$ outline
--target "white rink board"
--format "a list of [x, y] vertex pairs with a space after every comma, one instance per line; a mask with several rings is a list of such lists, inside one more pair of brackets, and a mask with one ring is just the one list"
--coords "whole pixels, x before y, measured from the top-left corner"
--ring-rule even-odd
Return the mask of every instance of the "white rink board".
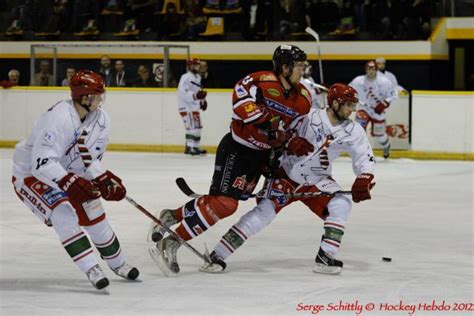
[[[107, 93], [106, 103], [104, 109], [111, 114], [112, 121], [111, 144], [166, 145], [184, 145], [184, 128], [177, 110], [177, 99], [175, 91], [151, 90], [123, 90], [111, 89]], [[444, 95], [418, 94], [413, 97], [411, 150], [442, 152], [473, 153], [473, 139], [474, 103], [472, 94], [454, 95], [448, 93]], [[0, 140], [20, 140], [26, 137], [36, 118], [44, 111], [59, 100], [68, 98], [69, 93], [67, 89], [40, 90], [16, 88], [7, 90], [0, 90]], [[206, 146], [217, 146], [222, 136], [228, 132], [231, 118], [231, 90], [223, 92], [210, 91], [207, 98], [209, 105], [208, 110], [202, 114], [203, 129], [202, 144]], [[391, 125], [408, 120], [408, 113], [407, 97], [402, 97], [389, 108], [387, 123]], [[397, 140], [393, 138], [394, 148], [405, 148], [406, 141], [397, 144]]]
[[[389, 135], [391, 145], [391, 149], [400, 150], [405, 150], [410, 149], [409, 136], [410, 129], [409, 122], [409, 96], [404, 95], [393, 101], [387, 111], [386, 124], [392, 132]], [[375, 139], [375, 138], [371, 136], [369, 131], [369, 139], [373, 148], [378, 149], [382, 148]], [[369, 125], [368, 130], [372, 127]]]
[[[100, 295], [71, 261], [52, 229], [45, 226], [19, 201], [12, 189], [10, 180], [12, 149], [0, 151], [0, 316], [101, 315], [113, 316], [132, 315], [190, 315], [194, 316], [261, 315], [315, 315], [308, 311], [296, 311], [299, 304], [311, 305], [348, 304], [397, 304], [443, 303], [449, 304], [474, 302], [474, 247], [472, 180], [474, 166], [472, 162], [392, 160], [376, 163], [376, 182], [372, 200], [354, 204], [338, 257], [345, 263], [342, 274], [337, 276], [319, 275], [311, 272], [323, 229], [321, 221], [301, 203], [296, 203], [281, 211], [273, 223], [251, 239], [229, 259], [226, 273], [219, 275], [204, 274], [198, 271], [201, 261], [187, 249], [180, 249], [178, 254], [181, 267], [181, 274], [175, 278], [164, 277], [147, 253], [147, 233], [150, 223], [146, 217], [126, 202], [105, 202], [107, 216], [119, 239], [128, 261], [140, 268], [142, 283], [129, 283], [119, 279], [99, 260], [111, 282], [109, 296]], [[184, 176], [195, 191], [207, 192], [213, 168], [214, 154], [203, 157], [187, 157], [180, 154], [118, 153], [112, 152], [104, 155], [104, 165], [122, 178], [130, 196], [152, 212], [165, 208], [176, 207], [189, 200], [172, 183], [177, 176]], [[228, 228], [255, 204], [251, 201], [241, 203], [237, 213], [219, 223], [191, 243], [202, 251], [205, 242], [211, 250]], [[334, 176], [344, 189], [349, 189], [354, 179], [349, 158], [342, 158], [334, 163]], [[417, 312], [414, 316], [449, 315], [473, 315], [468, 312]], [[383, 312], [375, 311], [358, 314], [363, 316], [394, 315], [408, 315], [408, 312]], [[322, 316], [356, 315], [355, 311], [341, 312], [326, 312], [317, 313]], [[384, 256], [393, 258], [391, 263], [381, 261]]]

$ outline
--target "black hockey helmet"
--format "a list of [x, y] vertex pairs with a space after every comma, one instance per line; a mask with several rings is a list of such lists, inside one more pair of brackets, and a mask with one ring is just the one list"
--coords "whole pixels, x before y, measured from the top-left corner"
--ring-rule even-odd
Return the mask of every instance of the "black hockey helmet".
[[275, 50], [272, 58], [275, 72], [280, 74], [282, 71], [282, 66], [285, 64], [292, 69], [295, 62], [302, 61], [307, 61], [307, 56], [305, 52], [296, 46], [292, 45], [280, 45]]

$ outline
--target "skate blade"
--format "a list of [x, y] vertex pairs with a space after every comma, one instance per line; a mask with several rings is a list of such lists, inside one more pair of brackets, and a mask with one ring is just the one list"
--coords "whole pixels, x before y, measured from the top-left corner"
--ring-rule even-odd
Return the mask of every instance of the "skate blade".
[[166, 277], [176, 277], [178, 273], [177, 273], [170, 269], [159, 251], [156, 247], [150, 247], [149, 249], [149, 253], [151, 257]]
[[201, 266], [199, 269], [200, 272], [215, 274], [220, 274], [224, 272], [224, 271], [220, 265], [206, 265], [208, 264]]
[[333, 266], [332, 267], [324, 265], [317, 264], [313, 267], [313, 271], [314, 273], [329, 274], [334, 275], [339, 274], [342, 270], [342, 268]]

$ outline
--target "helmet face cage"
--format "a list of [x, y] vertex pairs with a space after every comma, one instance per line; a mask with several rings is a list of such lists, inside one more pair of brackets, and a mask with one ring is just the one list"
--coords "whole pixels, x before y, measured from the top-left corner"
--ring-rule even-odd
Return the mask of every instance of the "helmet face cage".
[[299, 62], [299, 61], [303, 62], [307, 60], [307, 56], [305, 52], [296, 46], [292, 45], [280, 45], [275, 51], [273, 55], [273, 63], [275, 72], [281, 74], [283, 69], [283, 65], [286, 64], [291, 70], [294, 66], [295, 62]]

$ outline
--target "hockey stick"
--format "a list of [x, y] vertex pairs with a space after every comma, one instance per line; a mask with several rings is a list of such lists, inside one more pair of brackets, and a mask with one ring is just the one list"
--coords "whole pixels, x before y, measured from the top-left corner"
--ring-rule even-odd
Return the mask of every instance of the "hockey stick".
[[[343, 195], [351, 195], [353, 191], [344, 191], [340, 190], [342, 191], [337, 191], [332, 193], [326, 192], [312, 192], [290, 193], [278, 195], [275, 195], [275, 197], [296, 198], [308, 198], [320, 196]], [[195, 193], [189, 186], [186, 182], [184, 178], [179, 177], [175, 180], [178, 187], [184, 194], [190, 197], [195, 198], [202, 196], [202, 194]], [[256, 194], [250, 194], [248, 198], [267, 198], [267, 196], [260, 192]]]
[[172, 230], [168, 227], [162, 224], [162, 222], [152, 214], [143, 207], [136, 202], [130, 197], [125, 195], [125, 199], [153, 221], [154, 222], [159, 225], [182, 244], [202, 259], [207, 263], [211, 263], [211, 260], [209, 255], [207, 251], [204, 255], [197, 250], [191, 245]]
[[318, 57], [319, 65], [319, 69], [320, 79], [321, 83], [324, 83], [323, 72], [321, 56], [320, 47], [320, 41], [318, 33], [310, 27], [306, 27], [305, 32], [309, 34], [316, 40], [317, 44]]

